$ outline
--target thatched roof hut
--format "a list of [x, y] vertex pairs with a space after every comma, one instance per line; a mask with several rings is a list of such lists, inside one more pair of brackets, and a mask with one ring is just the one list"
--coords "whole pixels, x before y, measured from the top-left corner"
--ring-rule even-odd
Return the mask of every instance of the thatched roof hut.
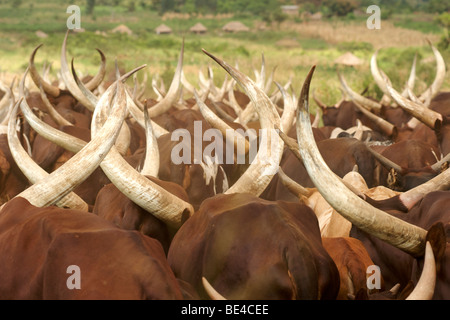
[[162, 24], [155, 29], [156, 34], [168, 34], [172, 33], [172, 29], [166, 25], [164, 24]]
[[223, 31], [228, 32], [246, 32], [250, 30], [249, 28], [242, 23], [238, 21], [234, 21], [227, 23], [222, 29]]
[[203, 34], [207, 32], [207, 28], [201, 23], [199, 22], [190, 28], [190, 32], [198, 34]]
[[339, 57], [334, 61], [336, 64], [340, 64], [350, 66], [354, 66], [363, 64], [363, 60], [362, 60], [354, 55], [350, 52], [346, 52], [345, 54]]
[[322, 20], [323, 16], [324, 15], [320, 12], [317, 12], [315, 13], [310, 16], [310, 20]]
[[118, 26], [111, 30], [114, 33], [119, 33], [123, 34], [132, 35], [133, 33], [126, 25], [122, 24]]
[[38, 38], [47, 38], [48, 36], [49, 35], [44, 32], [40, 30], [36, 31], [35, 33]]

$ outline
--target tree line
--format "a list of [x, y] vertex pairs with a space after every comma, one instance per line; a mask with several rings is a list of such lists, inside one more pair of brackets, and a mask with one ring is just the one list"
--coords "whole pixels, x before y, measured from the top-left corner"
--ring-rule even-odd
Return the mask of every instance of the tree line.
[[157, 11], [161, 13], [170, 12], [203, 13], [245, 13], [255, 15], [262, 15], [270, 13], [274, 13], [280, 10], [281, 5], [298, 5], [300, 11], [304, 11], [315, 12], [320, 11], [327, 15], [344, 16], [352, 12], [356, 9], [360, 9], [365, 8], [371, 5], [377, 5], [385, 10], [398, 13], [408, 13], [418, 11], [434, 13], [441, 13], [450, 11], [450, 0], [347, 0], [86, 0], [87, 2], [100, 4], [119, 5], [134, 7], [140, 6], [144, 8], [149, 8]]
[[[364, 9], [371, 5], [378, 5], [383, 11], [391, 13], [409, 13], [418, 11], [441, 14], [450, 11], [450, 0], [342, 0], [84, 0], [79, 4], [84, 6], [87, 14], [93, 14], [96, 5], [109, 6], [121, 6], [133, 11], [139, 8], [156, 11], [162, 14], [169, 12], [180, 12], [193, 14], [198, 13], [209, 13], [218, 14], [223, 13], [246, 14], [263, 17], [268, 15], [272, 15], [280, 14], [282, 5], [298, 5], [300, 12], [307, 11], [312, 13], [320, 11], [326, 16], [345, 16], [357, 9]], [[7, 3], [16, 8], [29, 1], [17, 0], [0, 0], [0, 4]], [[67, 0], [59, 0], [62, 2], [67, 3]]]

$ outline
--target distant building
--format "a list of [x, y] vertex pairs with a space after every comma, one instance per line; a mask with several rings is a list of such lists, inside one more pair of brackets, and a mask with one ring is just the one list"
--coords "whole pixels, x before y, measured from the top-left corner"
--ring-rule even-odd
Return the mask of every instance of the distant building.
[[223, 31], [228, 32], [246, 32], [250, 30], [249, 28], [242, 23], [238, 21], [234, 21], [227, 23], [222, 29]]
[[360, 59], [354, 55], [350, 52], [346, 52], [346, 53], [339, 57], [334, 61], [337, 65], [338, 64], [349, 66], [355, 66], [363, 64], [363, 60]]
[[282, 12], [288, 15], [294, 16], [298, 16], [299, 14], [299, 6], [297, 5], [282, 5], [281, 8]]
[[157, 35], [158, 34], [170, 34], [172, 33], [172, 29], [166, 25], [165, 24], [161, 24], [161, 25], [157, 27], [155, 31]]
[[317, 21], [322, 19], [323, 15], [321, 12], [317, 12], [315, 13], [310, 16], [310, 20], [315, 20]]
[[40, 38], [47, 38], [48, 36], [49, 35], [44, 32], [40, 30], [39, 30], [35, 32], [36, 36]]
[[199, 22], [190, 28], [190, 32], [197, 34], [203, 34], [207, 32], [207, 28], [202, 24]]
[[115, 33], [119, 33], [124, 34], [131, 35], [134, 33], [125, 25], [122, 24], [118, 26], [111, 30], [111, 32]]

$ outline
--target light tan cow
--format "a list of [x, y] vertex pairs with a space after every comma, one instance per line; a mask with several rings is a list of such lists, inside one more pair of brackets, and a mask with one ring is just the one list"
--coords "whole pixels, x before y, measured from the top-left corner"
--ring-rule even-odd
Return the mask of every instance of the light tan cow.
[[[299, 200], [311, 208], [317, 216], [322, 237], [348, 237], [351, 229], [351, 223], [330, 206], [326, 200], [322, 196], [316, 188], [304, 188], [288, 177], [280, 167], [279, 172], [280, 178], [284, 185], [294, 194], [299, 197]], [[344, 183], [352, 189], [355, 193], [365, 195], [375, 200], [381, 200], [390, 198], [399, 194], [399, 193], [383, 186], [379, 186], [371, 188], [368, 187], [363, 177], [357, 171], [351, 171], [343, 177]]]

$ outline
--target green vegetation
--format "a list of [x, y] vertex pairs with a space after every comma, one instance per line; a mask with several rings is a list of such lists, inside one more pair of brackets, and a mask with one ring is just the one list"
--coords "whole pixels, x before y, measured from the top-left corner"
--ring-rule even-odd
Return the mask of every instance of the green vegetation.
[[449, 49], [450, 45], [450, 37], [449, 33], [450, 27], [450, 12], [446, 12], [441, 14], [437, 17], [434, 19], [445, 29], [444, 34], [443, 34], [439, 43], [439, 49], [444, 50], [445, 50]]
[[[276, 67], [275, 80], [283, 85], [292, 78], [292, 88], [298, 91], [311, 65], [317, 65], [313, 84], [324, 103], [333, 104], [340, 99], [340, 88], [335, 69], [340, 68], [348, 83], [358, 92], [368, 89], [368, 93], [381, 98], [381, 93], [373, 82], [369, 67], [369, 60], [375, 50], [380, 49], [378, 60], [380, 67], [388, 74], [396, 88], [402, 88], [407, 78], [414, 55], [418, 54], [418, 61], [416, 91], [424, 90], [433, 80], [435, 68], [432, 52], [424, 39], [428, 38], [441, 49], [446, 61], [450, 56], [448, 34], [449, 22], [448, 13], [426, 13], [432, 4], [438, 6], [434, 1], [409, 0], [410, 7], [398, 11], [392, 1], [334, 0], [301, 2], [299, 17], [277, 16], [280, 1], [270, 0], [265, 1], [221, 0], [212, 1], [186, 0], [156, 1], [84, 0], [79, 3], [81, 10], [81, 26], [86, 32], [70, 33], [68, 41], [68, 58], [74, 57], [74, 64], [81, 73], [95, 73], [98, 68], [99, 57], [94, 49], [99, 48], [106, 54], [108, 61], [108, 71], [112, 76], [115, 58], [124, 72], [142, 64], [147, 64], [147, 68], [138, 74], [141, 81], [146, 71], [150, 79], [158, 74], [167, 85], [173, 75], [182, 41], [185, 41], [184, 73], [191, 83], [197, 86], [199, 70], [206, 74], [206, 66], [211, 65], [214, 70], [214, 80], [219, 86], [226, 75], [200, 50], [203, 48], [233, 64], [238, 63], [241, 70], [252, 77], [254, 68], [259, 69], [263, 53], [269, 72]], [[58, 71], [60, 50], [66, 27], [68, 1], [54, 0], [38, 3], [30, 0], [0, 1], [0, 72], [21, 75], [27, 66], [30, 53], [38, 44], [45, 44], [37, 53], [36, 61], [39, 68], [45, 63], [52, 63], [51, 77], [55, 79]], [[392, 10], [388, 19], [382, 18], [382, 30], [369, 33], [365, 25], [367, 17], [364, 7], [368, 2], [382, 6], [382, 10]], [[333, 61], [348, 50], [364, 61], [363, 65], [353, 67], [337, 66]], [[248, 33], [224, 33], [221, 26], [238, 19], [251, 29]], [[300, 15], [306, 11], [325, 13], [322, 21], [309, 21]], [[199, 21], [209, 30], [205, 35], [190, 34], [189, 28]], [[155, 30], [162, 22], [174, 30], [171, 35], [156, 35]], [[132, 35], [112, 33], [111, 30], [122, 23], [132, 30]], [[39, 39], [35, 33], [39, 30], [45, 32], [49, 37]], [[342, 6], [340, 16], [329, 9]], [[355, 7], [364, 9], [362, 14], [355, 11], [344, 13]], [[278, 9], [267, 13], [263, 4]], [[450, 89], [450, 81], [447, 77], [443, 87]], [[410, 13], [419, 8], [424, 11], [419, 15]], [[163, 6], [167, 6], [173, 10], [164, 13]], [[149, 84], [147, 95], [154, 95]], [[387, 46], [386, 37], [390, 40]]]

